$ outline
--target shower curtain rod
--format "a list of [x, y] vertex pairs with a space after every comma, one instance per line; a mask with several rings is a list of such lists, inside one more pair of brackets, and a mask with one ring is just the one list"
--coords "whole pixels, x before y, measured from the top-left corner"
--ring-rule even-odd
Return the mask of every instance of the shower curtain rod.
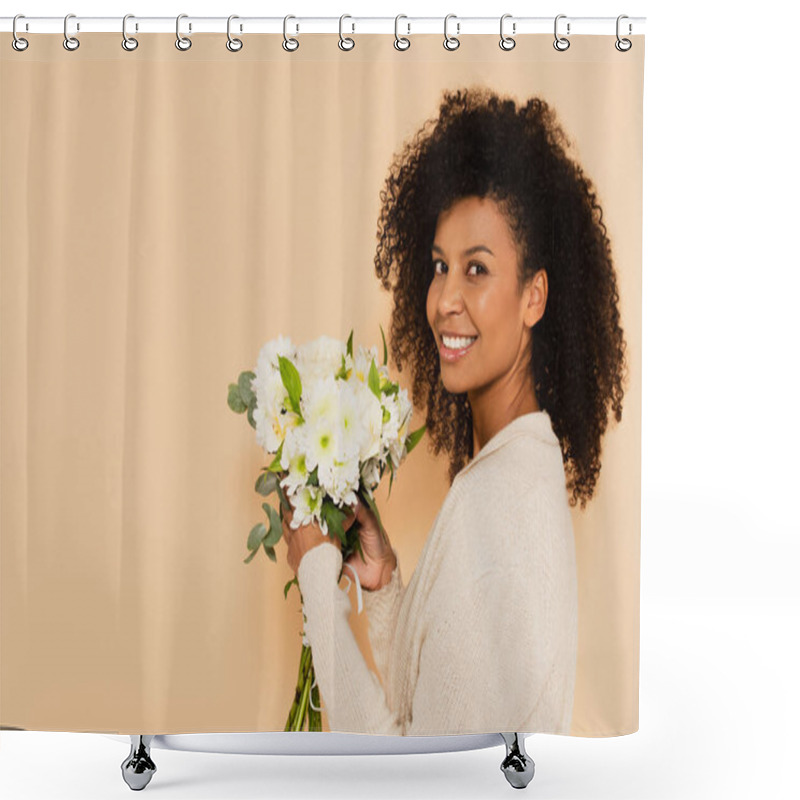
[[[396, 23], [400, 35], [444, 34], [445, 17], [423, 17], [400, 15], [396, 17], [358, 17], [345, 14], [341, 17], [305, 17], [289, 15], [287, 31], [293, 34], [306, 33], [369, 33], [394, 34]], [[561, 13], [558, 23], [558, 36], [581, 35], [613, 35], [617, 30], [617, 17], [572, 17]], [[453, 13], [447, 21], [447, 31], [450, 36], [500, 32], [501, 17], [459, 17]], [[535, 33], [554, 33], [556, 17], [518, 17], [508, 14], [503, 21], [503, 32], [507, 36]], [[67, 33], [122, 32], [123, 17], [85, 17], [69, 14]], [[237, 33], [283, 33], [284, 17], [246, 17], [234, 16], [231, 20], [231, 30]], [[177, 17], [137, 17], [129, 15], [126, 25], [126, 33], [176, 32]], [[17, 19], [17, 33], [64, 33], [65, 17], [30, 17], [22, 15]], [[201, 32], [226, 33], [229, 17], [200, 17], [181, 15], [180, 27], [182, 35]], [[645, 17], [621, 16], [619, 31], [620, 35], [644, 34]], [[0, 17], [0, 30], [12, 32], [13, 17]]]

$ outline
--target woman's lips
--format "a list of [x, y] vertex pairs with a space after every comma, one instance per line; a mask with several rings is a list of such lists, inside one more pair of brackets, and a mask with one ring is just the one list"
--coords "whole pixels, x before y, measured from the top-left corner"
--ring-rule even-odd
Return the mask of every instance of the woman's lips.
[[443, 339], [440, 345], [440, 355], [443, 360], [449, 362], [456, 362], [471, 350], [472, 346], [476, 343], [478, 337], [476, 337], [467, 347], [455, 349], [451, 349], [445, 346]]

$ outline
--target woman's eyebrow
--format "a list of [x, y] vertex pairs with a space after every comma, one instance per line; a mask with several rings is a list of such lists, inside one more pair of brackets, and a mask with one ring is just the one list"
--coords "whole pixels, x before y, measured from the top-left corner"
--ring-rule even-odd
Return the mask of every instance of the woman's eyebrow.
[[[495, 254], [486, 246], [481, 244], [469, 248], [464, 251], [462, 255], [466, 256], [470, 255], [476, 252], [483, 251], [493, 256]], [[443, 255], [444, 251], [437, 245], [435, 243], [432, 247], [432, 250], [439, 253]]]

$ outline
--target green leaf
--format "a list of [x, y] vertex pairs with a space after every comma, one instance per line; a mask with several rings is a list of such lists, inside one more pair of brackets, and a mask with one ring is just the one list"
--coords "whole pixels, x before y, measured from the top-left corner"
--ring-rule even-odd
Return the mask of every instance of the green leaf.
[[426, 425], [424, 424], [415, 431], [411, 432], [407, 438], [406, 443], [406, 452], [410, 453], [414, 448], [422, 437], [426, 429]]
[[251, 382], [256, 376], [254, 372], [250, 371], [244, 371], [239, 375], [238, 382], [238, 387], [241, 398], [248, 407], [254, 404], [256, 399], [255, 394], [251, 387]]
[[391, 455], [387, 456], [387, 462], [389, 467], [390, 473], [390, 479], [388, 492], [387, 497], [387, 501], [390, 497], [394, 474], [394, 467]]
[[281, 539], [283, 530], [281, 517], [277, 511], [268, 503], [261, 504], [268, 516], [270, 524], [269, 530], [263, 541], [264, 547], [272, 547]]
[[300, 407], [300, 399], [302, 391], [302, 385], [300, 376], [298, 370], [291, 361], [283, 356], [279, 355], [280, 372], [283, 384], [286, 389], [291, 409], [297, 414], [302, 417]]
[[284, 596], [286, 600], [288, 592], [292, 584], [297, 584], [299, 590], [299, 583], [296, 575], [294, 578], [286, 583], [284, 589]]
[[259, 522], [252, 528], [248, 536], [247, 545], [248, 549], [257, 551], [260, 546], [262, 541], [267, 536], [267, 530], [263, 522]]
[[258, 552], [259, 548], [254, 549], [250, 554], [244, 561], [245, 564], [250, 563], [255, 556]]
[[255, 406], [250, 405], [247, 409], [247, 419], [252, 428], [256, 430], [256, 423], [254, 418], [254, 414]]
[[380, 529], [382, 534], [386, 536], [385, 528], [383, 527], [379, 512], [376, 504], [373, 497], [371, 497], [365, 490], [364, 495], [364, 499], [367, 503], [374, 514], [379, 524]]
[[277, 472], [281, 471], [281, 463], [283, 442], [281, 442], [278, 450], [268, 468], [270, 471]]
[[273, 491], [277, 491], [279, 479], [276, 473], [267, 471], [259, 475], [255, 485], [255, 491], [264, 496], [269, 496]]
[[382, 326], [379, 324], [382, 336], [383, 342], [384, 353], [383, 364], [386, 365], [388, 358], [388, 353], [385, 336]]
[[372, 358], [368, 378], [368, 385], [370, 389], [380, 401], [381, 398], [380, 385], [380, 375], [373, 359]]
[[347, 341], [347, 353], [352, 359], [353, 353], [353, 330], [352, 328]]
[[335, 533], [342, 543], [345, 544], [345, 532], [342, 523], [346, 516], [346, 512], [331, 501], [326, 499], [323, 503], [321, 511], [321, 518], [326, 521], [329, 531]]
[[227, 405], [236, 413], [244, 413], [247, 409], [247, 405], [241, 397], [238, 384], [230, 383], [228, 387]]
[[284, 490], [278, 482], [277, 489], [279, 496], [280, 500], [280, 504], [283, 510], [287, 512], [291, 511], [291, 505], [288, 500]]
[[274, 547], [268, 547], [265, 541], [263, 544], [266, 554], [273, 562], [277, 563], [277, 558]]

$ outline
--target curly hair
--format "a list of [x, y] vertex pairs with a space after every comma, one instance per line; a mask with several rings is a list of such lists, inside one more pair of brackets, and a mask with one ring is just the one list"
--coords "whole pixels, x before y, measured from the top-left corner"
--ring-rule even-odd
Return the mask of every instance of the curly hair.
[[618, 311], [619, 296], [607, 232], [592, 182], [567, 154], [571, 144], [548, 103], [538, 96], [519, 106], [482, 86], [444, 92], [437, 117], [427, 120], [394, 157], [380, 199], [375, 267], [384, 288], [392, 292], [394, 302], [390, 330], [390, 351], [399, 371], [409, 362], [412, 370], [412, 402], [419, 408], [426, 407], [426, 430], [434, 453], [450, 453], [450, 482], [473, 456], [472, 415], [466, 392], [452, 395], [442, 384], [437, 346], [427, 318], [426, 300], [431, 278], [431, 249], [439, 214], [462, 198], [474, 196], [496, 200], [516, 238], [518, 254], [518, 288], [541, 268], [547, 270], [548, 290], [545, 314], [531, 330], [530, 370], [538, 406], [547, 411], [561, 446], [570, 505], [584, 507], [593, 494], [600, 466], [601, 438], [607, 427], [609, 403], [618, 422], [621, 418], [626, 349]]

